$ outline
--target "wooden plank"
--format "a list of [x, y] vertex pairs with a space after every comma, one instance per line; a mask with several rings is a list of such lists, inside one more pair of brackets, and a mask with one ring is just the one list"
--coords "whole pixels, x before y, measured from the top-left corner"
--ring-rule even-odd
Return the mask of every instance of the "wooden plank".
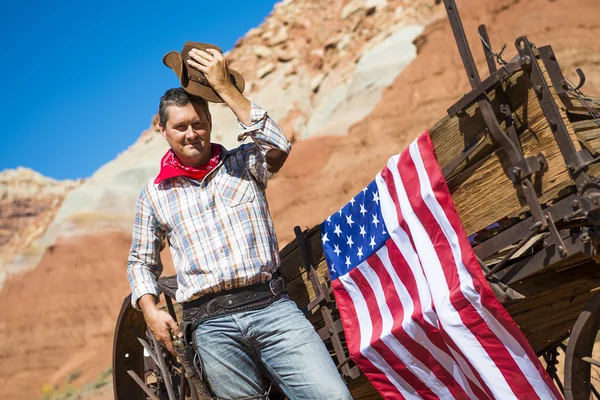
[[360, 377], [348, 384], [348, 387], [354, 400], [375, 400], [382, 399], [381, 395], [380, 395], [363, 374]]
[[[571, 92], [569, 92], [567, 97], [562, 97], [563, 101], [568, 113], [573, 120], [583, 119], [587, 119], [591, 118], [590, 112], [584, 104]], [[592, 107], [596, 111], [594, 112], [600, 113], [600, 96], [585, 96], [585, 99], [588, 105]]]
[[[475, 151], [450, 178], [448, 182], [456, 208], [468, 236], [505, 217], [513, 217], [529, 210], [519, 188], [515, 188], [505, 172], [510, 163], [505, 153], [486, 135]], [[558, 197], [560, 192], [572, 184], [562, 156], [527, 76], [523, 73], [516, 73], [509, 81], [505, 87], [525, 156], [534, 156], [541, 152], [545, 155], [548, 165], [548, 169], [532, 178], [542, 204]], [[437, 123], [430, 131], [438, 162], [442, 168], [446, 166], [463, 151], [465, 144], [471, 142], [486, 129], [477, 105], [473, 105], [463, 114], [451, 118], [447, 116]], [[577, 148], [579, 149], [576, 136], [565, 111], [561, 110], [562, 118]], [[488, 94], [498, 113], [495, 90]], [[555, 100], [560, 104], [558, 97], [551, 88]]]
[[[303, 272], [291, 281], [288, 281], [288, 294], [297, 304], [299, 308], [303, 309], [307, 306], [309, 302], [315, 299], [315, 293], [309, 278], [307, 272]], [[318, 264], [317, 275], [322, 279], [326, 278], [329, 282], [329, 276], [325, 260], [324, 259]]]
[[[280, 271], [285, 277], [289, 283], [301, 274], [306, 272], [304, 260], [303, 259], [297, 241], [293, 240], [280, 251], [281, 267]], [[313, 227], [304, 231], [303, 233], [306, 238], [307, 246], [309, 250], [310, 260], [313, 265], [317, 264], [324, 258], [320, 236], [319, 225]]]
[[595, 156], [600, 155], [600, 121], [592, 120], [580, 120], [572, 123], [579, 141]]
[[535, 296], [505, 307], [515, 322], [523, 332], [535, 352], [539, 354], [552, 345], [567, 338], [573, 325], [581, 312], [595, 293], [590, 291], [600, 285], [600, 279], [590, 279], [586, 278], [560, 285]]

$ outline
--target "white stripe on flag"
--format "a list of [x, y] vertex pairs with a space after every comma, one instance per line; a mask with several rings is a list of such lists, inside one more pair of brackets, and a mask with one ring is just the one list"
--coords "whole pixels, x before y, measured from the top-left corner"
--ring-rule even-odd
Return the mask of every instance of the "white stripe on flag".
[[[476, 397], [469, 385], [465, 376], [465, 373], [469, 374], [472, 381], [482, 389], [469, 367], [464, 371], [450, 355], [439, 348], [433, 343], [421, 328], [412, 318], [414, 307], [413, 301], [406, 288], [394, 269], [386, 246], [383, 246], [377, 253], [394, 284], [395, 289], [404, 310], [403, 320], [401, 323], [404, 330], [410, 337], [429, 351], [436, 360], [449, 372], [468, 395], [472, 398]], [[383, 202], [383, 196], [389, 196], [386, 186], [385, 191], [380, 190], [380, 198]]]
[[[426, 321], [434, 320], [437, 329], [438, 316], [431, 307], [430, 290], [417, 254], [411, 243], [408, 235], [398, 223], [399, 219], [394, 202], [389, 193], [388, 188], [380, 172], [375, 179], [378, 188], [380, 200], [380, 207], [384, 223], [390, 236], [402, 254], [410, 268], [411, 272], [417, 283], [419, 297], [428, 299], [425, 308], [421, 302], [422, 312], [430, 317]], [[434, 355], [440, 362], [453, 376], [460, 375], [461, 386], [465, 389], [462, 378], [463, 374], [483, 391], [481, 384], [466, 361], [450, 347], [448, 348], [452, 356], [437, 348], [422, 331], [418, 324], [412, 324], [402, 321], [405, 329], [409, 328], [418, 329], [428, 342], [428, 348], [440, 351], [432, 351]], [[404, 287], [395, 271], [388, 271], [392, 277], [398, 293], [404, 293], [399, 288], [399, 284]], [[413, 311], [412, 297], [408, 293], [400, 299], [410, 298], [410, 316]], [[409, 305], [405, 305], [405, 317], [408, 312]], [[418, 334], [410, 335], [415, 339], [421, 336]], [[467, 393], [472, 394], [471, 390], [468, 385]], [[386, 249], [386, 258], [389, 259]], [[447, 359], [442, 355], [447, 355]]]
[[404, 218], [409, 227], [430, 288], [430, 292], [441, 324], [446, 332], [459, 349], [463, 350], [463, 354], [470, 360], [472, 365], [477, 365], [479, 374], [496, 398], [509, 399], [517, 399], [500, 371], [470, 329], [465, 326], [458, 312], [450, 300], [450, 293], [441, 264], [432, 242], [425, 229], [412, 208], [403, 183], [397, 168], [399, 156], [394, 156], [388, 160], [388, 168], [392, 174]]
[[[380, 201], [380, 210], [388, 233], [400, 251], [409, 267], [417, 285], [418, 300], [425, 320], [433, 326], [438, 328], [438, 316], [432, 308], [432, 301], [429, 289], [419, 258], [412, 245], [409, 236], [398, 223], [398, 217], [394, 203], [388, 191], [388, 188], [379, 172], [375, 178], [379, 193]], [[381, 199], [384, 195], [385, 200]]]
[[379, 339], [407, 366], [408, 370], [426, 385], [428, 386], [431, 391], [441, 398], [454, 398], [448, 390], [445, 385], [441, 382], [429, 368], [411, 354], [411, 352], [405, 347], [392, 335], [391, 331], [393, 323], [393, 317], [384, 297], [385, 292], [376, 274], [368, 264], [368, 260], [356, 267], [361, 272], [371, 287], [375, 295], [378, 307], [382, 320], [382, 331]]
[[494, 317], [482, 304], [479, 293], [475, 290], [471, 276], [463, 263], [461, 250], [457, 235], [440, 204], [437, 200], [434, 193], [418, 147], [418, 142], [414, 141], [409, 147], [410, 155], [416, 167], [421, 189], [421, 197], [438, 223], [450, 246], [461, 282], [460, 289], [486, 323], [491, 331], [502, 341], [508, 351], [540, 398], [555, 398], [553, 393], [549, 389], [546, 383], [539, 374], [536, 367], [529, 358], [526, 352], [515, 339]]
[[417, 395], [416, 390], [401, 377], [394, 370], [380, 354], [376, 350], [372, 348], [370, 342], [372, 335], [372, 324], [371, 319], [366, 302], [360, 290], [348, 273], [338, 278], [351, 298], [356, 312], [359, 326], [360, 336], [360, 350], [362, 355], [366, 358], [387, 377], [390, 382], [408, 399], [422, 399]]

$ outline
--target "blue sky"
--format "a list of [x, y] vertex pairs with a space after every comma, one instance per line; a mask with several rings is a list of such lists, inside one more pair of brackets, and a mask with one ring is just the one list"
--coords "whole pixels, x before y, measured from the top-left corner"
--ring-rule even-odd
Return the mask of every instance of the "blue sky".
[[0, 128], [0, 170], [24, 166], [56, 179], [85, 178], [132, 144], [149, 125], [158, 105], [158, 100], [165, 90], [178, 85], [176, 74], [162, 64], [162, 55], [171, 50], [181, 50], [186, 40], [214, 43], [226, 51], [251, 28], [259, 25], [273, 8], [275, 0], [171, 2], [148, 1], [138, 2], [106, 0], [102, 1], [66, 1], [4, 2], [0, 19], [0, 48], [2, 52], [0, 67], [0, 113], [3, 124]]

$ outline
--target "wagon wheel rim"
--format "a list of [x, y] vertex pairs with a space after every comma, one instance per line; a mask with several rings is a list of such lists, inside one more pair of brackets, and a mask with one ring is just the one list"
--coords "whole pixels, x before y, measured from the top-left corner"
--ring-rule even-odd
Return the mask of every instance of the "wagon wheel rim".
[[[166, 354], [166, 350], [157, 347], [147, 327], [142, 314], [131, 306], [131, 295], [125, 299], [117, 321], [115, 332], [113, 355], [113, 375], [115, 400], [141, 400], [154, 399], [165, 400], [169, 399], [165, 385], [161, 383], [165, 378], [171, 380], [176, 399], [182, 400], [198, 399], [192, 394], [190, 389], [181, 386], [187, 384], [187, 380], [180, 376], [180, 366]], [[157, 351], [161, 353], [167, 362], [169, 377], [163, 377], [155, 359]]]
[[597, 292], [581, 313], [573, 327], [566, 350], [565, 357], [564, 392], [566, 400], [572, 400], [589, 399], [592, 392], [600, 400], [600, 395], [592, 384], [592, 375], [591, 377], [592, 366], [600, 367], [600, 360], [592, 358], [593, 347], [595, 340], [600, 329], [600, 292]]

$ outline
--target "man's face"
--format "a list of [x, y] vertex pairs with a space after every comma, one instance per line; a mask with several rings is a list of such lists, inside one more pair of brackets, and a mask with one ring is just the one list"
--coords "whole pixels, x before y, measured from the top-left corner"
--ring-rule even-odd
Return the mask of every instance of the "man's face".
[[183, 107], [169, 106], [167, 109], [168, 118], [165, 127], [160, 127], [162, 136], [166, 139], [175, 154], [183, 165], [188, 166], [198, 166], [208, 161], [211, 156], [210, 137], [212, 126], [210, 114], [206, 111], [202, 105], [191, 103]]

